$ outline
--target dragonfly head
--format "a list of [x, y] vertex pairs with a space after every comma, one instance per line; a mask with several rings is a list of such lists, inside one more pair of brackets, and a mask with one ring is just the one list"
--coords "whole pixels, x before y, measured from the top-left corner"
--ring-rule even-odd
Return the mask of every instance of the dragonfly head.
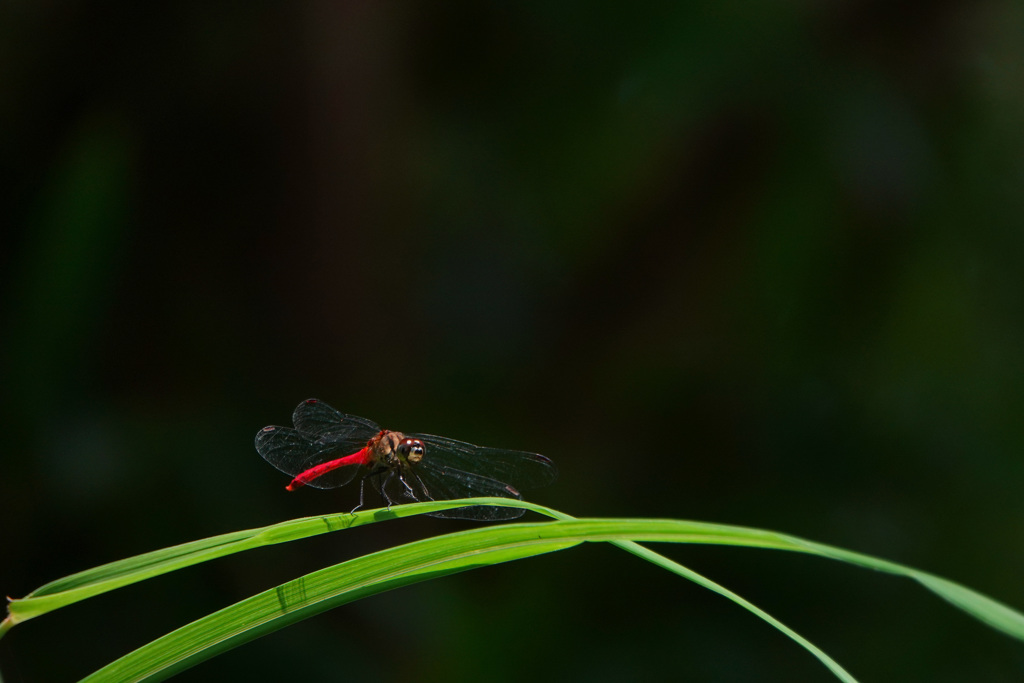
[[422, 459], [425, 453], [425, 446], [421, 440], [409, 438], [404, 438], [396, 448], [401, 457], [411, 463], [417, 463]]

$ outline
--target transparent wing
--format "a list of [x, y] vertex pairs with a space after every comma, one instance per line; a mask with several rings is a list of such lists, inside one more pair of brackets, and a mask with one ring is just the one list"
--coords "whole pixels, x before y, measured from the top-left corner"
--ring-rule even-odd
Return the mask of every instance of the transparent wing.
[[438, 436], [421, 434], [407, 434], [406, 436], [419, 439], [425, 443], [426, 451], [423, 460], [439, 467], [449, 467], [469, 473], [476, 473], [511, 485], [516, 489], [531, 489], [551, 484], [557, 477], [558, 471], [553, 462], [545, 456], [530, 452], [480, 447], [475, 445]]
[[[407, 437], [419, 439], [426, 445], [425, 453], [421, 461], [412, 465], [410, 471], [404, 477], [412, 492], [402, 486], [394, 489], [399, 495], [420, 500], [443, 500], [475, 496], [491, 496], [522, 499], [519, 488], [533, 488], [551, 483], [557, 476], [557, 469], [549, 458], [535, 453], [480, 447], [468, 443], [432, 435], [406, 434]], [[437, 517], [483, 520], [501, 520], [519, 518], [525, 512], [519, 509], [482, 506], [473, 506], [432, 514]]]
[[[255, 447], [259, 454], [268, 462], [281, 471], [293, 477], [317, 465], [354, 453], [366, 445], [365, 439], [355, 438], [337, 439], [325, 437], [313, 438], [309, 435], [287, 427], [269, 426], [259, 431], [255, 438]], [[360, 468], [356, 466], [346, 466], [331, 471], [308, 482], [307, 486], [324, 489], [334, 488], [349, 483]]]
[[[482, 475], [431, 462], [425, 458], [411, 468], [405, 476], [407, 482], [414, 491], [413, 496], [405, 489], [405, 497], [420, 500], [444, 500], [477, 496], [492, 496], [517, 499], [522, 499], [520, 492], [510, 485], [495, 479]], [[486, 506], [470, 506], [430, 514], [434, 517], [479, 520], [485, 521], [514, 519], [522, 516], [525, 511], [521, 509]]]
[[318, 399], [311, 398], [299, 403], [293, 413], [292, 419], [297, 431], [317, 439], [343, 441], [354, 439], [364, 443], [380, 431], [380, 427], [368, 419], [342, 413]]

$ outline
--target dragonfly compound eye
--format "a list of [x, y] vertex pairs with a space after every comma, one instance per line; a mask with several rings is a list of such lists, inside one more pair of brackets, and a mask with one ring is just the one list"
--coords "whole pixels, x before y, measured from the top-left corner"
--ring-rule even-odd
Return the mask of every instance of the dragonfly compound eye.
[[409, 462], [414, 463], [419, 462], [423, 457], [425, 453], [425, 447], [421, 440], [416, 439], [406, 438], [398, 445], [398, 450]]

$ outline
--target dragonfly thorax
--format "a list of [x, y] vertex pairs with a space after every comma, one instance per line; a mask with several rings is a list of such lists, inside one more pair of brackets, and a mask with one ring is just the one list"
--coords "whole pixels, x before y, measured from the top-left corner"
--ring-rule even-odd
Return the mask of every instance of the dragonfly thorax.
[[367, 444], [377, 461], [390, 467], [399, 467], [410, 463], [414, 464], [422, 460], [425, 453], [425, 445], [418, 439], [409, 438], [400, 432], [384, 430], [372, 439]]

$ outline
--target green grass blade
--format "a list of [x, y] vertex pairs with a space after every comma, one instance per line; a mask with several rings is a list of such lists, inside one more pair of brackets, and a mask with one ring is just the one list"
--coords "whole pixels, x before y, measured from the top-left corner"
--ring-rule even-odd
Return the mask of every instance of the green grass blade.
[[[472, 530], [416, 542], [345, 562], [319, 571], [260, 594], [191, 623], [115, 661], [84, 680], [159, 681], [226, 650], [310, 616], [357, 599], [405, 585], [477, 567], [514, 560], [572, 547], [583, 541], [613, 540], [626, 535], [661, 541], [672, 534], [662, 520], [647, 520], [631, 527], [612, 520], [569, 520], [542, 524], [516, 524]], [[777, 620], [734, 593], [695, 572], [634, 543], [617, 541], [623, 548], [725, 596], [775, 626], [809, 650], [842, 680], [853, 683], [855, 679], [822, 651]]]
[[[21, 599], [13, 600], [8, 607], [9, 615], [0, 625], [0, 637], [16, 623], [98, 594], [171, 571], [237, 552], [369, 523], [457, 507], [471, 502], [519, 507], [562, 520], [573, 520], [570, 515], [521, 501], [481, 498], [459, 503], [450, 501], [395, 506], [389, 511], [382, 509], [293, 520], [257, 529], [231, 533], [160, 550], [104, 565], [47, 584]], [[674, 542], [731, 545], [780, 549], [813, 554], [914, 579], [950, 603], [993, 627], [1024, 641], [1024, 614], [957, 583], [896, 563], [775, 532], [743, 527], [677, 520], [646, 520], [672, 524], [677, 532], [659, 540]], [[636, 523], [644, 520], [611, 520], [611, 523]]]
[[[130, 680], [157, 680], [224, 650], [295, 621], [358, 598], [425, 579], [569, 547], [583, 541], [607, 541], [727, 597], [783, 631], [815, 655], [842, 680], [854, 679], [811, 643], [742, 598], [706, 578], [639, 545], [634, 541], [715, 544], [778, 549], [817, 555], [913, 579], [957, 607], [1006, 634], [1024, 640], [1024, 614], [957, 583], [892, 562], [779, 533], [743, 527], [677, 520], [615, 519], [576, 519], [562, 513], [528, 503], [498, 498], [413, 504], [352, 514], [305, 518], [202, 540], [129, 558], [51, 582], [9, 606], [9, 617], [0, 623], [0, 635], [16, 623], [108, 590], [231, 553], [379, 521], [474, 504], [502, 505], [529, 509], [560, 521], [536, 524], [511, 524], [448, 535], [395, 548], [322, 570], [242, 602], [186, 626], [124, 657], [99, 672]], [[383, 556], [389, 558], [383, 566], [372, 564]]]
[[84, 681], [159, 681], [238, 645], [347, 602], [413, 583], [478, 567], [519, 559], [566, 548], [582, 542], [576, 538], [547, 540], [539, 536], [531, 525], [506, 525], [473, 530], [415, 542], [375, 553], [323, 569], [254, 596], [189, 624], [132, 652], [91, 675]]
[[777, 538], [779, 546], [767, 546], [813, 554], [859, 566], [913, 579], [946, 601], [993, 628], [1020, 640], [1024, 640], [1024, 614], [979, 592], [947, 579], [897, 563], [775, 532], [760, 532]]
[[[451, 505], [396, 506], [393, 514], [382, 510], [369, 511], [355, 516], [348, 514], [295, 520], [260, 529], [237, 532], [157, 551], [82, 572], [48, 584], [35, 591], [14, 607], [31, 616], [130, 583], [193, 564], [254, 547], [282, 542], [389, 518], [430, 511]], [[182, 655], [171, 634], [163, 639], [162, 651], [158, 641], [152, 644], [157, 654], [134, 653], [102, 676], [112, 676], [119, 680], [144, 673], [130, 670], [141, 662], [156, 666], [167, 665], [154, 677], [162, 678], [262, 634], [340, 604], [408, 583], [465, 569], [453, 564], [447, 568], [436, 568], [433, 573], [383, 581], [374, 585], [284, 614], [273, 623], [262, 624], [254, 622], [243, 606], [243, 622], [251, 626], [243, 632], [230, 635], [189, 655]], [[638, 545], [626, 542], [619, 544], [646, 558], [661, 558], [655, 562], [685, 577], [728, 597], [782, 630], [818, 657], [843, 680], [853, 680], [842, 668], [821, 651], [787, 627], [740, 597], [694, 572]], [[569, 546], [563, 544], [548, 547], [542, 546], [503, 557], [498, 550], [488, 551], [488, 564], [520, 558]], [[284, 605], [289, 594], [306, 595], [307, 580], [315, 580], [320, 575], [312, 575], [275, 589], [279, 602]], [[568, 515], [529, 504], [518, 504], [552, 517], [573, 520]], [[212, 621], [232, 622], [232, 615], [224, 611], [206, 618]], [[9, 619], [0, 624], [0, 628], [9, 628], [12, 623]], [[260, 595], [245, 602], [260, 601]]]
[[[188, 543], [102, 565], [47, 584], [21, 599], [12, 600], [8, 608], [9, 615], [0, 625], [0, 637], [15, 624], [60, 607], [164, 573], [226, 555], [264, 546], [302, 539], [322, 533], [379, 521], [457, 507], [467, 504], [446, 501], [438, 503], [418, 503], [362, 512], [303, 518]], [[923, 571], [885, 560], [762, 529], [682, 520], [606, 520], [611, 524], [643, 522], [672, 524], [674, 531], [659, 541], [740, 546], [804, 552], [910, 578], [992, 627], [1024, 641], [1024, 614], [968, 588]], [[467, 502], [519, 507], [563, 520], [572, 520], [569, 515], [528, 503], [503, 499], [473, 499]]]
[[696, 583], [731, 600], [781, 631], [814, 655], [841, 680], [847, 683], [856, 683], [856, 679], [822, 650], [790, 628], [764, 611], [730, 590], [694, 571], [639, 544], [629, 541], [613, 541], [612, 544]]
[[[173, 571], [238, 552], [377, 522], [458, 507], [446, 501], [393, 506], [390, 511], [382, 509], [296, 519], [264, 527], [225, 534], [162, 549], [102, 565], [46, 584], [20, 599], [13, 599], [8, 606], [9, 615], [0, 625], [0, 637], [15, 624], [105, 592]], [[554, 511], [528, 503], [498, 499], [528, 509], [552, 516]]]

